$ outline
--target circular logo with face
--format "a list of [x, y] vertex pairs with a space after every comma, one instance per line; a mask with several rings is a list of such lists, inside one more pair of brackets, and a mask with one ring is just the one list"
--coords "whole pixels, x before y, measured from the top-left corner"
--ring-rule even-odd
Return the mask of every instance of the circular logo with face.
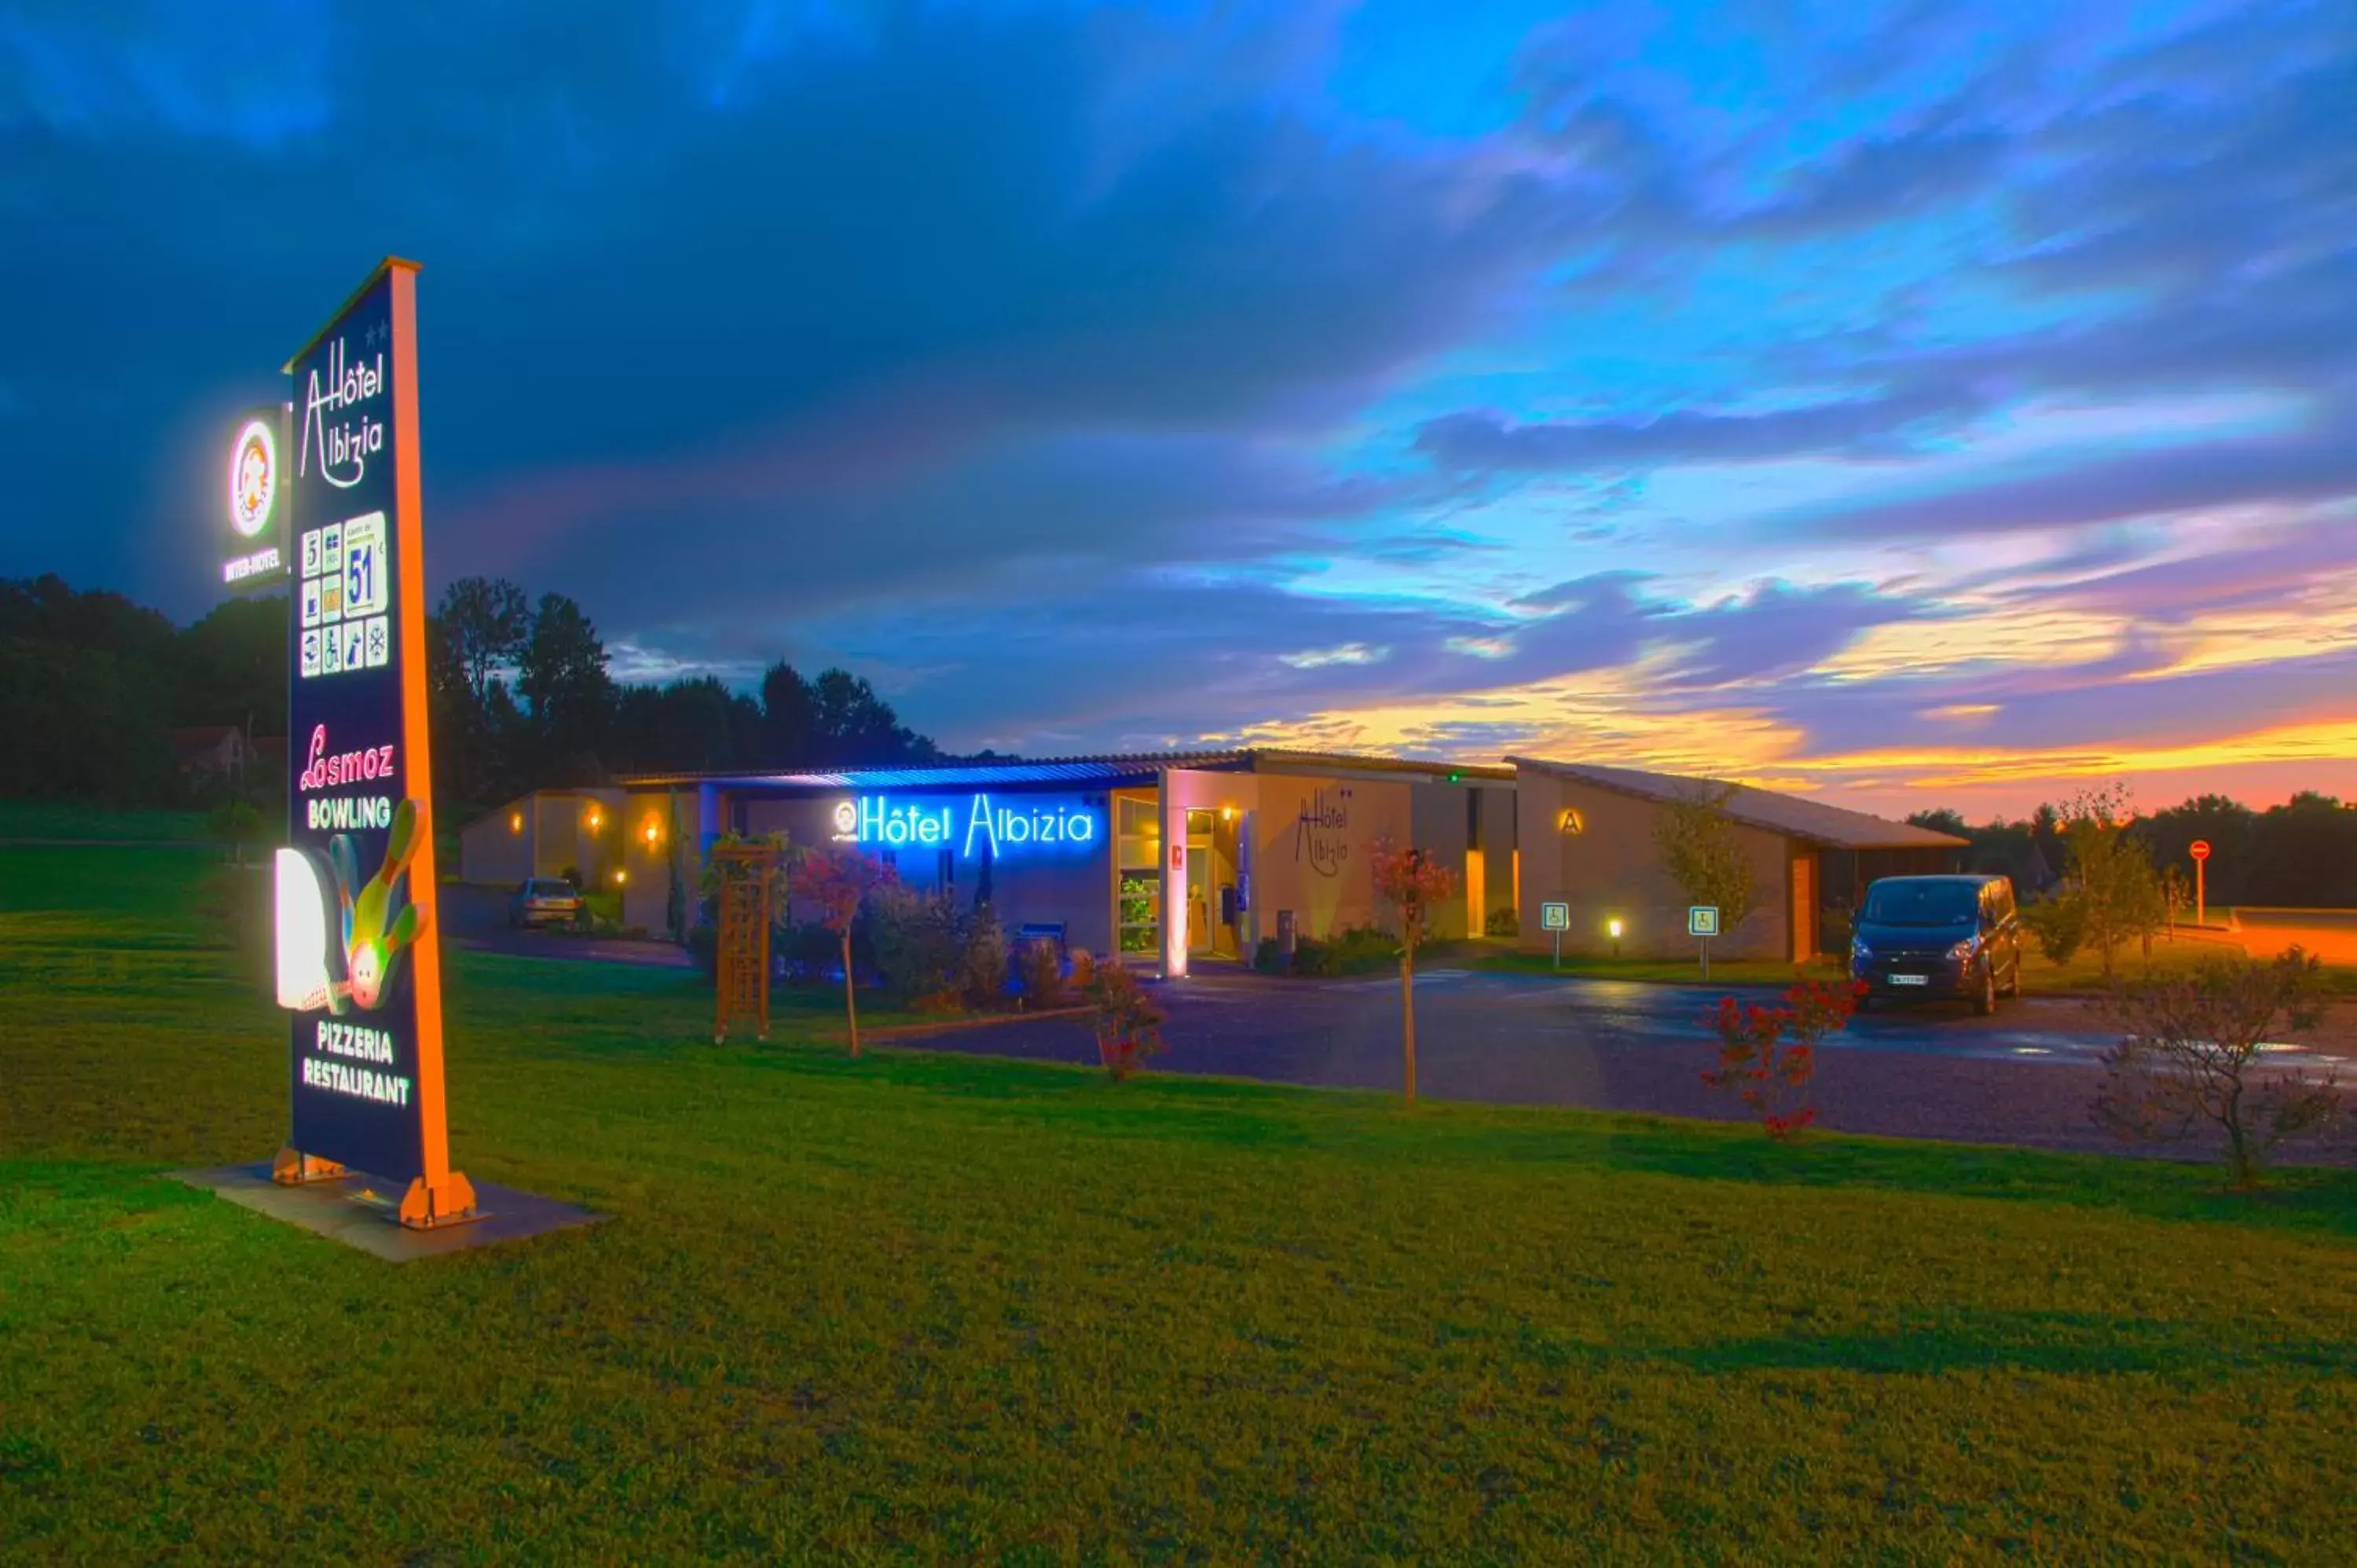
[[267, 423], [259, 419], [249, 421], [241, 430], [234, 444], [230, 476], [231, 521], [242, 536], [251, 537], [258, 533], [269, 519], [278, 477], [278, 463], [274, 435]]
[[836, 831], [842, 835], [856, 835], [858, 821], [856, 805], [852, 801], [845, 800], [838, 803], [834, 810], [833, 818]]

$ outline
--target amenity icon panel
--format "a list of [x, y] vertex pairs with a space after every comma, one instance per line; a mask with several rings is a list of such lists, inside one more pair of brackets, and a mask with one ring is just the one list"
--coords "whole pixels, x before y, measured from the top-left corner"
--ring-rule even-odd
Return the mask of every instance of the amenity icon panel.
[[299, 552], [301, 568], [298, 604], [301, 629], [297, 677], [307, 680], [388, 666], [392, 656], [387, 521], [384, 512], [376, 511], [303, 532]]

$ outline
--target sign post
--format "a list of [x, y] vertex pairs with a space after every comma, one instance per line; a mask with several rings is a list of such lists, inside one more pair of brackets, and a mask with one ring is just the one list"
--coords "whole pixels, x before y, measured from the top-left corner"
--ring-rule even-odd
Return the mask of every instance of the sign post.
[[291, 1014], [293, 1083], [289, 1140], [274, 1164], [273, 1177], [288, 1185], [363, 1172], [404, 1187], [396, 1216], [405, 1227], [428, 1228], [478, 1218], [475, 1189], [448, 1162], [425, 652], [414, 263], [389, 257], [291, 361], [294, 430], [279, 452], [288, 489], [286, 551], [296, 591], [290, 620], [288, 845], [277, 853], [278, 1000]]
[[1689, 908], [1689, 934], [1700, 940], [1702, 979], [1707, 982], [1709, 941], [1719, 930], [1719, 911], [1717, 907], [1696, 906]]
[[2212, 852], [2212, 845], [2205, 840], [2196, 840], [2190, 844], [2189, 852], [2196, 865], [2197, 926], [2206, 924], [2206, 862]]
[[1569, 905], [1564, 902], [1543, 902], [1541, 908], [1542, 928], [1553, 934], [1554, 952], [1554, 967], [1559, 970], [1563, 933], [1569, 929]]

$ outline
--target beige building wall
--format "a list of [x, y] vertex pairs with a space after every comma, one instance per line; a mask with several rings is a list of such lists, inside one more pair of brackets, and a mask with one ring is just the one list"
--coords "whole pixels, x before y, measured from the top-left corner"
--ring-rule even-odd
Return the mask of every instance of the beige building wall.
[[668, 934], [668, 907], [673, 854], [676, 851], [686, 926], [694, 927], [702, 866], [701, 844], [705, 842], [698, 789], [631, 790], [621, 807], [624, 925], [642, 927], [651, 937], [662, 938]]
[[529, 831], [531, 819], [527, 798], [511, 803], [463, 827], [460, 833], [459, 879], [464, 883], [509, 886], [518, 886], [533, 874], [532, 841]]
[[[1524, 768], [1519, 778], [1521, 872], [1520, 948], [1532, 951], [1552, 951], [1553, 935], [1541, 929], [1540, 904], [1552, 901], [1570, 904], [1570, 928], [1562, 940], [1565, 953], [1606, 954], [1613, 950], [1607, 922], [1617, 917], [1625, 923], [1620, 950], [1625, 956], [1678, 958], [1695, 955], [1698, 944], [1686, 934], [1687, 897], [1664, 871], [1653, 832], [1666, 808], [1654, 801], [1534, 768]], [[1732, 831], [1751, 858], [1754, 876], [1753, 911], [1743, 922], [1710, 943], [1715, 958], [1782, 960], [1792, 957], [1790, 932], [1792, 839], [1738, 823]], [[1578, 812], [1579, 832], [1564, 831], [1565, 811]]]
[[[1297, 934], [1322, 940], [1345, 928], [1389, 924], [1392, 912], [1377, 908], [1369, 864], [1372, 846], [1380, 839], [1412, 844], [1415, 823], [1410, 784], [1365, 779], [1259, 774], [1259, 803], [1253, 821], [1254, 897], [1260, 935], [1275, 936], [1280, 909], [1295, 910]], [[1461, 857], [1461, 799], [1458, 854]]]
[[517, 799], [466, 826], [460, 831], [460, 880], [469, 883], [513, 886], [532, 876], [555, 877], [577, 869], [587, 889], [611, 890], [621, 845], [615, 826], [626, 795], [619, 789], [541, 790]]

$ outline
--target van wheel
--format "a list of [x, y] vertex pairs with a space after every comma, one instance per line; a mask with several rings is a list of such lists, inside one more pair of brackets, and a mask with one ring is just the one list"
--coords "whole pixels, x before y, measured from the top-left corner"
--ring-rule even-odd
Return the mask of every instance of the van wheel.
[[1977, 1016], [1990, 1016], [1996, 1012], [1997, 994], [1993, 965], [1985, 964], [1979, 985], [1974, 994], [1973, 1010]]

